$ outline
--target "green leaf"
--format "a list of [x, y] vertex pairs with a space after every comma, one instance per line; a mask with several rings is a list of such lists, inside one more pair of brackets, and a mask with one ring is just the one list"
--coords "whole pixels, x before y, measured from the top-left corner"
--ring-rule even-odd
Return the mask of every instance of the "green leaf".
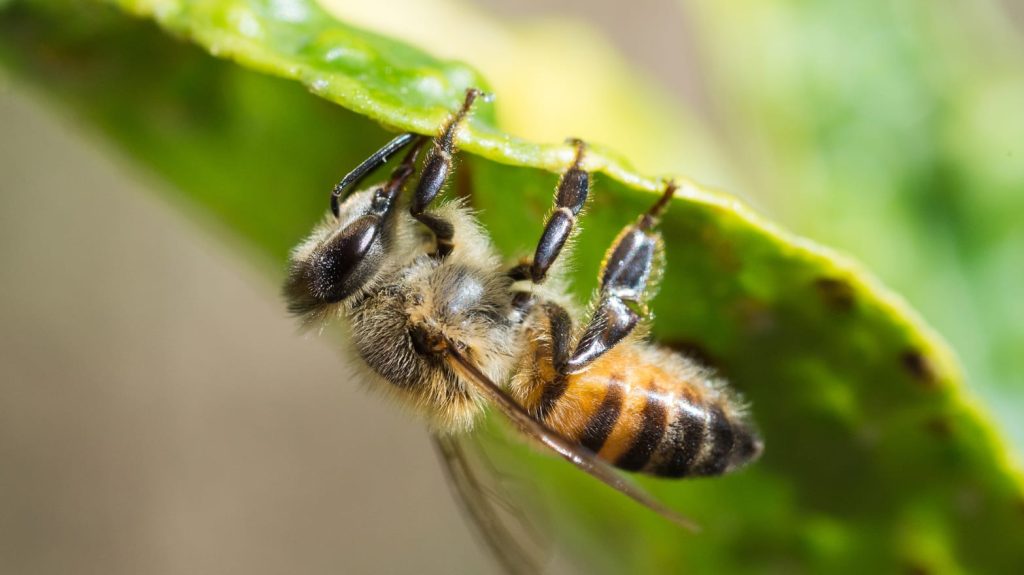
[[[662, 224], [668, 250], [668, 272], [655, 304], [657, 339], [710, 362], [747, 396], [767, 442], [765, 457], [746, 471], [716, 480], [643, 482], [662, 499], [698, 520], [706, 529], [698, 537], [687, 534], [554, 459], [514, 447], [514, 463], [546, 490], [567, 542], [582, 563], [607, 572], [803, 571], [808, 572], [1024, 572], [1024, 493], [1021, 476], [985, 414], [965, 392], [956, 362], [943, 343], [904, 303], [849, 260], [767, 222], [737, 200], [680, 178], [684, 186]], [[0, 17], [0, 57], [14, 73], [38, 84], [171, 183], [186, 207], [211, 215], [216, 225], [280, 270], [285, 254], [326, 209], [327, 192], [339, 176], [389, 137], [383, 128], [432, 134], [468, 86], [489, 86], [477, 73], [463, 64], [439, 60], [400, 42], [338, 22], [308, 0], [150, 1], [114, 3], [205, 49], [162, 36], [152, 24], [93, 6], [47, 2], [7, 6]], [[468, 189], [496, 243], [509, 257], [528, 251], [539, 235], [557, 175], [570, 160], [571, 150], [562, 144], [539, 145], [513, 137], [495, 125], [494, 111], [483, 106], [459, 141], [464, 152], [456, 188]], [[643, 175], [599, 145], [586, 165], [600, 172], [577, 248], [576, 292], [582, 299], [593, 289], [601, 255], [615, 233], [650, 203], [662, 179]], [[492, 445], [502, 449], [501, 435], [491, 428]], [[643, 108], [645, 95], [636, 93], [632, 102]]]

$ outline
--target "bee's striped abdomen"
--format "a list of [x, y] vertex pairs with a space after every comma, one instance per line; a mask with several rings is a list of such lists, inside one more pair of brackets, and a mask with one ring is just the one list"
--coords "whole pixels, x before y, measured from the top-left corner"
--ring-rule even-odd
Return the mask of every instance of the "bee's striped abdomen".
[[664, 439], [673, 413], [669, 406], [658, 397], [652, 394], [644, 393], [644, 406], [641, 412], [636, 431], [626, 450], [618, 456], [614, 463], [620, 468], [631, 471], [639, 471], [644, 469]]
[[670, 477], [718, 475], [735, 468], [757, 457], [762, 449], [761, 441], [732, 396], [724, 392], [704, 371], [672, 353], [636, 343], [613, 350], [582, 373], [563, 377], [555, 375], [553, 368], [537, 364], [523, 405], [536, 417], [554, 429], [598, 454], [603, 459], [622, 469]]
[[738, 467], [757, 457], [762, 449], [761, 440], [745, 420], [728, 415], [722, 405], [710, 405], [690, 411], [683, 409], [647, 471], [657, 475], [672, 477], [717, 475]]

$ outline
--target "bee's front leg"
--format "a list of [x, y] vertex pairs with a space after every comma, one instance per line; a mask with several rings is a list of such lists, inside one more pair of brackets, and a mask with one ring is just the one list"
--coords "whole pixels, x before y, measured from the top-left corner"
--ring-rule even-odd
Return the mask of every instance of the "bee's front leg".
[[443, 188], [449, 177], [455, 152], [454, 141], [457, 132], [468, 116], [476, 99], [484, 94], [480, 90], [472, 88], [467, 91], [463, 105], [448, 121], [441, 134], [433, 140], [433, 145], [424, 163], [421, 175], [410, 206], [410, 214], [428, 228], [434, 235], [436, 242], [435, 256], [442, 259], [449, 254], [454, 246], [454, 226], [446, 219], [426, 210]]

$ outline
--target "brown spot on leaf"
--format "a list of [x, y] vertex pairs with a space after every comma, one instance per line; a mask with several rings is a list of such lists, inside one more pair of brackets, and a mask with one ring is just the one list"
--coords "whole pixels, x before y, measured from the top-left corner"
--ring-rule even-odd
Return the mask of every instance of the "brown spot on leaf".
[[815, 280], [814, 285], [819, 295], [827, 307], [832, 310], [838, 312], [848, 312], [852, 310], [856, 302], [854, 291], [850, 283], [844, 279], [823, 277]]
[[907, 575], [931, 575], [932, 571], [926, 566], [916, 562], [912, 562], [907, 564], [904, 570]]
[[901, 363], [905, 371], [916, 381], [926, 387], [931, 388], [937, 387], [938, 381], [938, 377], [933, 363], [918, 350], [914, 349], [909, 349], [900, 356]]
[[928, 420], [925, 425], [926, 431], [934, 437], [940, 440], [949, 440], [953, 434], [953, 426], [950, 420], [943, 416], [937, 416]]
[[742, 298], [734, 304], [733, 309], [736, 318], [749, 334], [764, 334], [773, 330], [775, 326], [775, 315], [772, 309], [762, 301], [751, 298]]
[[712, 256], [712, 258], [723, 270], [735, 273], [742, 267], [742, 263], [732, 243], [722, 237], [718, 229], [712, 226], [704, 226], [699, 233], [699, 240]]

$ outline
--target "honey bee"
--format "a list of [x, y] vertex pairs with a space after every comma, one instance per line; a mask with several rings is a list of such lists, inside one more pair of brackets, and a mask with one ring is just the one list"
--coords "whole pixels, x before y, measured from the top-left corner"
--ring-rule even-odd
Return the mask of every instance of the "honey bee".
[[[622, 230], [606, 253], [589, 317], [581, 323], [566, 290], [565, 254], [590, 191], [590, 175], [583, 167], [587, 145], [574, 139], [575, 161], [561, 174], [551, 211], [532, 258], [506, 266], [470, 209], [459, 201], [434, 204], [452, 172], [456, 136], [482, 92], [470, 88], [462, 106], [450, 116], [432, 140], [422, 162], [417, 161], [429, 139], [412, 133], [399, 135], [345, 177], [332, 191], [330, 211], [309, 237], [292, 251], [285, 288], [290, 310], [310, 325], [338, 319], [348, 324], [347, 342], [363, 361], [360, 369], [373, 386], [425, 417], [450, 464], [461, 456], [452, 438], [470, 431], [488, 404], [497, 408], [521, 431], [596, 478], [681, 525], [695, 526], [642, 491], [613, 468], [665, 477], [713, 476], [731, 471], [759, 457], [763, 444], [738, 397], [708, 370], [646, 340], [648, 309], [664, 267], [664, 244], [655, 226], [677, 188], [669, 181], [655, 204]], [[402, 150], [407, 152], [387, 181], [351, 194], [347, 191]], [[415, 190], [407, 201], [402, 193], [420, 164]]]

